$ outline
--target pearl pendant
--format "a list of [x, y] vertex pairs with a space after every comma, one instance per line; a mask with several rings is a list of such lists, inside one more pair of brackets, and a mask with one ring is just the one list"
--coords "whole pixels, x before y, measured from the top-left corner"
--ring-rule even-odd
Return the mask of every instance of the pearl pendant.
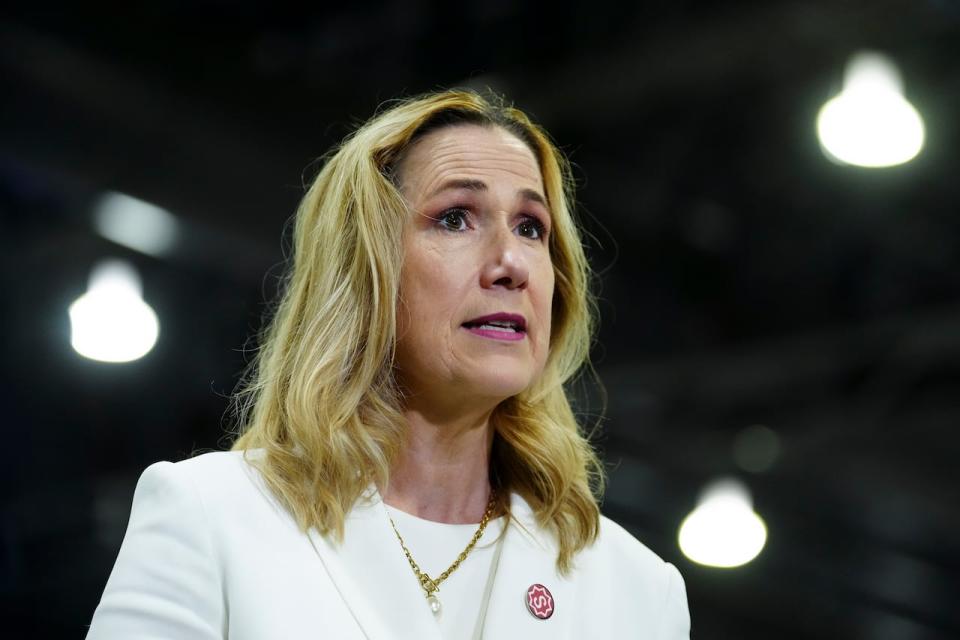
[[441, 604], [439, 598], [435, 595], [432, 594], [427, 596], [427, 601], [431, 611], [436, 616], [440, 615], [441, 608]]

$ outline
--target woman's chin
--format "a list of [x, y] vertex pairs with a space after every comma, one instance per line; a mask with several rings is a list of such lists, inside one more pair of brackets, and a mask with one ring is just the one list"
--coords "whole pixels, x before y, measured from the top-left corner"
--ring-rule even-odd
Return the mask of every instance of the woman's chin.
[[493, 376], [487, 375], [473, 381], [473, 388], [477, 397], [489, 398], [494, 401], [498, 402], [517, 395], [529, 388], [535, 379], [528, 372], [512, 375], [508, 372], [499, 371]]

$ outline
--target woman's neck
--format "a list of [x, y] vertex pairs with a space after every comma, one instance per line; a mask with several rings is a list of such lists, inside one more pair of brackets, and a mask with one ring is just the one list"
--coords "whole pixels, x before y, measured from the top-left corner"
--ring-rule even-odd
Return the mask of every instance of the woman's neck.
[[490, 423], [491, 410], [466, 414], [462, 413], [454, 417], [430, 415], [413, 408], [405, 410], [407, 420], [407, 440], [398, 459], [391, 470], [389, 485], [382, 497], [387, 504], [423, 519], [448, 523], [475, 523], [481, 520], [489, 499], [489, 463], [493, 432]]

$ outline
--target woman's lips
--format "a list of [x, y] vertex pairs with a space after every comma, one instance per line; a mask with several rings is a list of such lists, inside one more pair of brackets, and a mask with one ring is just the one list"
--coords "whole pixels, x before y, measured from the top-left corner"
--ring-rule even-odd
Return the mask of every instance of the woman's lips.
[[486, 338], [509, 341], [520, 341], [526, 336], [526, 319], [521, 315], [502, 312], [498, 312], [476, 318], [466, 322], [462, 326], [472, 333]]
[[463, 328], [474, 334], [483, 337], [497, 340], [510, 341], [517, 341], [525, 339], [526, 331], [517, 331], [507, 328], [499, 328], [488, 325], [481, 325], [479, 326], [466, 326]]

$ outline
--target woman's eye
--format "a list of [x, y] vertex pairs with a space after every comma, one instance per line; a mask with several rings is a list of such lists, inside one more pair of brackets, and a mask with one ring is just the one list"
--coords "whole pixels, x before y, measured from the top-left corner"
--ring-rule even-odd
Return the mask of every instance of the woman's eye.
[[438, 220], [441, 225], [448, 230], [457, 231], [461, 231], [466, 229], [466, 218], [467, 212], [462, 209], [451, 209], [442, 213]]
[[518, 231], [522, 237], [539, 240], [543, 238], [545, 234], [545, 228], [541, 221], [531, 218], [525, 220], [518, 225]]

